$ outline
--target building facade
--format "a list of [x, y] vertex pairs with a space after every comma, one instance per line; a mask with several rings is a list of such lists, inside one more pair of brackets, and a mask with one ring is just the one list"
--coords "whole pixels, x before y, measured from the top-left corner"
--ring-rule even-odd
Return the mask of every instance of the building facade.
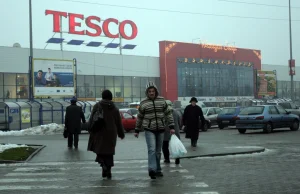
[[[59, 59], [64, 59], [71, 60], [76, 58], [77, 64], [77, 95], [80, 100], [87, 100], [94, 101], [99, 98], [101, 98], [101, 91], [105, 89], [111, 90], [117, 102], [134, 102], [139, 101], [145, 97], [145, 86], [148, 81], [154, 81], [160, 89], [159, 68], [157, 57], [151, 57], [120, 55], [62, 51], [52, 50], [34, 49], [34, 58]], [[0, 47], [0, 62], [1, 66], [0, 79], [0, 101], [14, 101], [17, 99], [28, 99], [29, 95], [29, 78], [28, 74], [29, 60], [29, 49], [23, 48]]]

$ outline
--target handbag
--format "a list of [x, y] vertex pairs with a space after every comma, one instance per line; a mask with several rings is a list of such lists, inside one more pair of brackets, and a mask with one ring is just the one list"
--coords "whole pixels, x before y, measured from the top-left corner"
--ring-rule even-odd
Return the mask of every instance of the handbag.
[[68, 133], [69, 135], [67, 128], [65, 127], [63, 132], [63, 136], [64, 138], [68, 138]]
[[99, 103], [97, 109], [91, 117], [90, 120], [89, 132], [95, 132], [102, 129], [105, 125], [103, 114], [103, 110], [100, 104]]

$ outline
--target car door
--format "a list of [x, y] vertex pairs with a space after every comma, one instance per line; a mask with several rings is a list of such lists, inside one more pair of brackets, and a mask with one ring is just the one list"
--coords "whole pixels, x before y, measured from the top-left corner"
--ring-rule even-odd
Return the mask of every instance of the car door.
[[207, 120], [208, 118], [211, 122], [215, 122], [216, 120], [216, 113], [214, 109], [215, 108], [209, 108], [207, 114]]
[[270, 106], [269, 108], [269, 112], [270, 118], [274, 128], [280, 128], [282, 126], [281, 119], [282, 119], [281, 116], [275, 106]]
[[221, 110], [220, 108], [213, 108], [215, 113], [212, 117], [211, 120], [212, 123], [217, 124], [217, 118], [218, 114], [222, 111]]
[[292, 125], [293, 120], [292, 116], [291, 118], [290, 116], [284, 108], [281, 107], [283, 106], [276, 106], [277, 109], [281, 117], [281, 127], [290, 127], [291, 123]]
[[126, 112], [123, 113], [124, 123], [126, 123], [126, 127], [124, 126], [125, 129], [133, 129], [135, 128], [136, 120], [137, 119], [133, 118], [133, 116]]

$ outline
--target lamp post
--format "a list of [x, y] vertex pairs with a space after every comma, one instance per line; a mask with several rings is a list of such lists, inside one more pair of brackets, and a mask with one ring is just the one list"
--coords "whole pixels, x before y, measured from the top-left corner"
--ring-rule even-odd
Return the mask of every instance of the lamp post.
[[29, 0], [29, 30], [30, 48], [29, 65], [29, 77], [28, 75], [29, 79], [29, 100], [33, 100], [33, 91], [32, 74], [32, 68], [33, 52], [33, 43], [32, 26], [32, 0]]
[[289, 73], [291, 77], [291, 99], [293, 102], [294, 98], [294, 83], [293, 78], [295, 71], [294, 67], [292, 66], [295, 66], [294, 60], [293, 60], [292, 43], [292, 33], [291, 16], [291, 0], [289, 0], [289, 30], [290, 46], [290, 52], [289, 69]]

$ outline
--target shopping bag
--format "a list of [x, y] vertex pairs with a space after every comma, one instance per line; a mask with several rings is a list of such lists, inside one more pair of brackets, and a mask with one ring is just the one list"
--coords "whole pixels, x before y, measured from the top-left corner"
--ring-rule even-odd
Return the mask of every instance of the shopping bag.
[[187, 153], [187, 151], [185, 147], [182, 143], [178, 138], [177, 136], [173, 134], [172, 136], [171, 134], [171, 138], [169, 144], [170, 157], [173, 158], [179, 158], [183, 156]]
[[68, 138], [69, 133], [66, 127], [64, 129], [63, 136], [64, 138]]

